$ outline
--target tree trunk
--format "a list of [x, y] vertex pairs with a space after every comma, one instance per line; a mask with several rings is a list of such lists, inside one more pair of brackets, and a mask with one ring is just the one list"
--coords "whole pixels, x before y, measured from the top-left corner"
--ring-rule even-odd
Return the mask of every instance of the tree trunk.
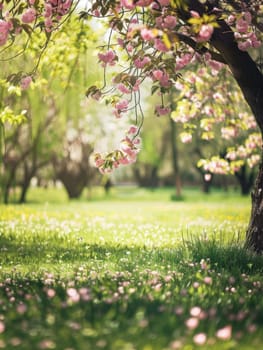
[[252, 193], [252, 207], [250, 221], [246, 237], [246, 247], [249, 248], [258, 253], [263, 253], [263, 155], [261, 161], [254, 189]]
[[[176, 194], [176, 198], [181, 198], [182, 196], [182, 185], [180, 175], [178, 157], [177, 137], [177, 132], [176, 123], [170, 117], [171, 133], [171, 140], [172, 154], [173, 170], [175, 178], [175, 184]], [[172, 107], [175, 108], [175, 106]]]
[[21, 204], [26, 202], [26, 197], [28, 190], [30, 186], [31, 176], [30, 178], [24, 179], [22, 186], [20, 195], [19, 202]]
[[247, 174], [247, 166], [245, 165], [243, 165], [240, 170], [239, 172], [235, 173], [235, 175], [239, 183], [241, 191], [241, 194], [245, 196], [246, 195], [248, 195], [253, 187], [254, 181], [254, 173], [253, 169], [249, 170], [251, 171], [250, 174]]

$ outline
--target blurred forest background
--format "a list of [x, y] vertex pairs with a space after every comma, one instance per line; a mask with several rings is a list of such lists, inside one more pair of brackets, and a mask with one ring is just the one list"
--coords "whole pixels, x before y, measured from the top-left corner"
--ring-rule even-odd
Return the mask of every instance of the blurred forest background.
[[[0, 79], [1, 103], [5, 110], [0, 117], [1, 129], [1, 149], [0, 182], [1, 186], [0, 201], [4, 203], [16, 202], [23, 203], [27, 201], [28, 190], [37, 187], [52, 189], [63, 188], [70, 199], [82, 197], [92, 199], [95, 188], [102, 187], [106, 194], [115, 186], [135, 186], [151, 188], [164, 187], [174, 188], [173, 199], [182, 199], [184, 188], [195, 187], [208, 194], [212, 188], [219, 188], [226, 191], [232, 189], [245, 195], [249, 194], [253, 185], [256, 169], [244, 164], [239, 171], [231, 175], [215, 175], [205, 176], [204, 172], [197, 164], [199, 159], [218, 154], [223, 158], [226, 153], [226, 148], [231, 146], [231, 137], [228, 143], [219, 136], [212, 140], [201, 139], [194, 137], [192, 143], [182, 143], [180, 137], [183, 130], [182, 124], [176, 123], [168, 116], [157, 117], [154, 113], [156, 95], [142, 99], [145, 117], [142, 135], [142, 149], [137, 162], [133, 165], [121, 168], [108, 175], [103, 175], [92, 165], [91, 156], [94, 150], [104, 151], [112, 149], [121, 139], [124, 132], [134, 121], [123, 118], [116, 120], [112, 115], [111, 106], [85, 97], [85, 92], [89, 86], [103, 84], [103, 72], [97, 61], [97, 38], [101, 35], [99, 27], [95, 29], [90, 24], [73, 17], [56, 35], [54, 42], [50, 42], [37, 66], [37, 79], [31, 85], [30, 89], [24, 90], [13, 82], [11, 76], [8, 83]], [[23, 54], [14, 51], [12, 47], [8, 48], [8, 56], [15, 57], [11, 68], [8, 60], [1, 62], [3, 72], [23, 71], [31, 69], [32, 61], [38, 59], [37, 55], [42, 42], [41, 37], [33, 39]], [[171, 90], [170, 100], [175, 102], [178, 97], [176, 90]], [[17, 116], [17, 123], [8, 123], [8, 115]], [[229, 81], [235, 91], [234, 82]], [[23, 110], [27, 111], [25, 118]], [[175, 111], [178, 106], [174, 104]]]

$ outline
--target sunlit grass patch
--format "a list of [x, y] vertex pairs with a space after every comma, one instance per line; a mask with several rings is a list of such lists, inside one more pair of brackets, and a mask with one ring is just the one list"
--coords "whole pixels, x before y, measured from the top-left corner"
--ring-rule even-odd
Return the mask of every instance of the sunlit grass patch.
[[1, 207], [0, 216], [0, 239], [1, 243], [0, 270], [0, 348], [9, 349], [18, 348], [24, 350], [33, 349], [84, 350], [105, 349], [136, 350], [213, 349], [261, 349], [263, 342], [262, 334], [263, 324], [262, 277], [263, 257], [256, 256], [244, 250], [243, 243], [249, 209], [247, 201], [223, 203], [211, 202], [172, 202], [165, 200], [153, 201], [111, 202], [71, 203]]

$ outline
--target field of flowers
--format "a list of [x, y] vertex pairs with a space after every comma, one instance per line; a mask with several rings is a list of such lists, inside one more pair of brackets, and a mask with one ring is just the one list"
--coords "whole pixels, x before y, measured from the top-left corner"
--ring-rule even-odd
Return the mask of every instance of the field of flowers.
[[254, 256], [243, 250], [242, 243], [249, 213], [249, 200], [240, 197], [223, 199], [208, 197], [213, 199], [189, 200], [182, 202], [172, 202], [163, 198], [159, 200], [126, 200], [61, 203], [53, 204], [34, 204], [22, 206], [0, 206], [0, 349], [22, 349], [94, 350], [101, 349], [124, 350], [151, 350], [236, 349], [247, 350], [263, 348], [263, 257]]

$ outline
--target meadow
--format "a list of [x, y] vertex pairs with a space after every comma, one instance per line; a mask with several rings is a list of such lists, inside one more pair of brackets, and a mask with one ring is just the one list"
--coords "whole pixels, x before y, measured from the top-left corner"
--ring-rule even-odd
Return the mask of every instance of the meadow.
[[109, 197], [98, 191], [89, 202], [84, 196], [80, 201], [67, 201], [64, 193], [58, 190], [32, 190], [29, 194], [29, 204], [0, 206], [0, 349], [23, 349], [94, 350], [101, 349], [124, 350], [151, 350], [236, 349], [247, 350], [263, 348], [263, 257], [254, 255], [243, 249], [244, 236], [249, 217], [250, 199], [232, 192], [228, 193], [217, 191], [208, 196], [196, 190], [185, 191], [184, 201], [171, 201], [171, 190], [160, 190], [154, 191], [130, 188], [113, 189]]

